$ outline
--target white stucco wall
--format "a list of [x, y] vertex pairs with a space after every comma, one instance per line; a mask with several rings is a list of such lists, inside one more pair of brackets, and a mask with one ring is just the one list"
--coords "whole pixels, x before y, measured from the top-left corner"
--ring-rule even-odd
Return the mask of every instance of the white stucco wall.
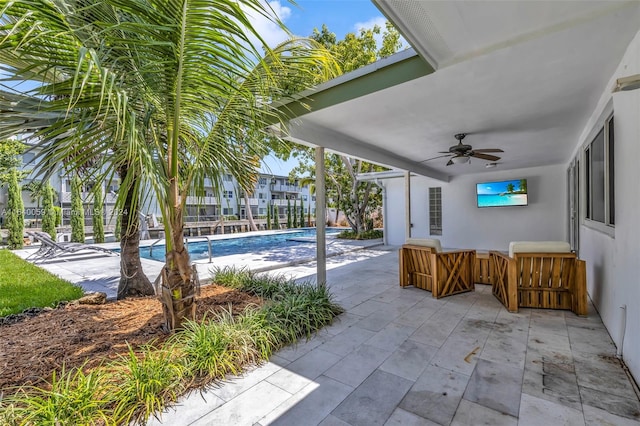
[[604, 88], [597, 108], [582, 132], [582, 136], [576, 145], [576, 154], [581, 153], [583, 144], [590, 140], [588, 135], [598, 123], [608, 104], [613, 103], [615, 140], [615, 235], [611, 236], [584, 225], [580, 227], [580, 256], [587, 261], [587, 276], [589, 293], [618, 348], [622, 342], [623, 323], [621, 306], [626, 305], [627, 313], [623, 352], [623, 357], [636, 380], [640, 380], [640, 195], [638, 188], [640, 177], [638, 163], [640, 156], [640, 89], [612, 94], [611, 90], [616, 79], [640, 73], [640, 31], [632, 42], [608, 85]]
[[[437, 186], [442, 187], [443, 233], [439, 238], [443, 246], [449, 248], [467, 248], [499, 250], [507, 250], [510, 241], [523, 240], [566, 240], [566, 205], [565, 165], [556, 165], [516, 170], [496, 171], [457, 177], [446, 183], [418, 176], [411, 178], [412, 237], [430, 237], [428, 223], [428, 187]], [[522, 178], [527, 179], [529, 198], [529, 206], [519, 207], [478, 208], [476, 202], [476, 183]], [[388, 186], [387, 209], [388, 243], [394, 245], [401, 245], [405, 239], [405, 222], [404, 179], [391, 179], [386, 182]]]
[[[640, 31], [630, 45], [623, 59], [607, 85], [603, 87], [600, 101], [575, 144], [574, 154], [580, 154], [595, 126], [602, 126], [602, 117], [613, 105], [615, 132], [615, 183], [616, 221], [614, 237], [584, 224], [580, 225], [580, 257], [587, 262], [588, 291], [616, 345], [620, 347], [624, 330], [623, 358], [636, 380], [640, 380], [640, 191], [637, 186], [640, 179], [640, 89], [611, 94], [616, 79], [640, 73]], [[443, 208], [443, 235], [439, 237], [444, 247], [505, 250], [511, 240], [566, 240], [567, 216], [566, 172], [568, 164], [510, 171], [499, 171], [459, 177], [445, 183], [421, 177], [412, 177], [412, 237], [429, 237], [428, 224], [428, 187], [442, 186]], [[520, 178], [528, 179], [529, 207], [518, 207], [477, 209], [475, 196], [475, 184], [479, 182]], [[405, 202], [404, 179], [387, 179], [387, 236], [389, 245], [401, 245], [405, 238]], [[622, 305], [626, 306], [626, 327], [623, 319]]]

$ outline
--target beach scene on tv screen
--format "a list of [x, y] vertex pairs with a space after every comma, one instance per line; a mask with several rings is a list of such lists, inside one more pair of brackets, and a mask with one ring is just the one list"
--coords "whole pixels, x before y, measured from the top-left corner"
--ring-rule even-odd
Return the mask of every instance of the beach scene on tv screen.
[[477, 184], [477, 201], [478, 207], [516, 206], [522, 206], [527, 205], [527, 183], [526, 179], [481, 183]]

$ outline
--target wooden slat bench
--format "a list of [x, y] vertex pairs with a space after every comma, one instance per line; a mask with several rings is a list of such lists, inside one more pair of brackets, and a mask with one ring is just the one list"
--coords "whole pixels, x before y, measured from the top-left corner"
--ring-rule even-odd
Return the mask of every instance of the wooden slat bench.
[[513, 258], [501, 252], [491, 251], [490, 256], [493, 269], [492, 289], [493, 293], [510, 312], [517, 312], [519, 307], [559, 309], [565, 309], [570, 310], [578, 315], [587, 315], [586, 264], [573, 253], [513, 253]]
[[473, 271], [475, 250], [465, 250], [441, 252], [437, 252], [435, 248], [412, 244], [404, 244], [399, 252], [400, 286], [405, 287], [409, 285], [432, 292], [433, 297], [437, 298], [474, 290]]

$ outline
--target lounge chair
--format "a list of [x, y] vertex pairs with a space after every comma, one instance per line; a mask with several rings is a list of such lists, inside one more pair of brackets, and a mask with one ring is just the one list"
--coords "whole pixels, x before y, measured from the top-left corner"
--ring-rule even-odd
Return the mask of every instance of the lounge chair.
[[80, 243], [66, 242], [57, 242], [52, 239], [48, 233], [34, 231], [30, 231], [26, 233], [34, 239], [41, 242], [39, 250], [27, 257], [27, 260], [32, 260], [36, 263], [42, 261], [66, 254], [76, 253], [82, 251], [92, 251], [106, 254], [117, 257], [118, 253], [105, 248], [93, 245]]
[[490, 258], [493, 267], [492, 286], [493, 293], [510, 312], [517, 312], [519, 307], [561, 309], [571, 310], [578, 315], [587, 315], [586, 266], [585, 262], [577, 258], [576, 254], [571, 252], [569, 244], [562, 241], [527, 241], [523, 242], [512, 242], [509, 247], [509, 254], [491, 251]]
[[475, 250], [465, 250], [443, 251], [439, 239], [408, 239], [399, 252], [400, 264], [400, 286], [404, 287], [410, 285], [432, 292], [432, 296], [437, 298], [474, 290], [474, 268]]

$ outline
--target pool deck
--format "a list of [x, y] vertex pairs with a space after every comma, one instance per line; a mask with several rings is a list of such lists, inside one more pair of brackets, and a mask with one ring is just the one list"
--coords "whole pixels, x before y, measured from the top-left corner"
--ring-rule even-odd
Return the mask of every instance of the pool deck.
[[[264, 364], [209, 388], [183, 396], [175, 405], [148, 422], [148, 426], [166, 425], [179, 426], [229, 425], [250, 426], [283, 425], [365, 426], [374, 425], [512, 425], [531, 426], [550, 425], [591, 426], [599, 425], [640, 426], [640, 402], [633, 383], [616, 357], [616, 349], [596, 310], [590, 303], [588, 317], [579, 317], [568, 311], [541, 309], [522, 309], [517, 313], [509, 313], [493, 296], [489, 285], [476, 285], [475, 291], [435, 300], [431, 293], [411, 287], [399, 288], [397, 247], [380, 246], [330, 257], [327, 262], [327, 283], [336, 300], [346, 311], [307, 341], [282, 349]], [[117, 257], [94, 258], [44, 264], [46, 269], [83, 270], [84, 286], [118, 273]], [[277, 272], [304, 281], [315, 280], [315, 262], [279, 268]], [[159, 271], [160, 262], [144, 261], [145, 273], [151, 273], [149, 262]]]
[[[108, 299], [115, 299], [120, 277], [120, 257], [89, 251], [83, 251], [68, 255], [58, 256], [37, 264], [52, 273], [82, 287], [87, 292], [105, 292]], [[255, 271], [268, 271], [290, 266], [312, 262], [316, 257], [316, 243], [310, 242], [301, 242], [294, 247], [279, 247], [254, 253], [250, 253], [216, 257], [215, 253], [210, 264], [208, 258], [191, 260], [196, 266], [201, 281], [211, 278], [215, 269], [229, 266], [246, 267]], [[326, 237], [327, 258], [381, 245], [382, 239], [357, 241], [351, 240], [342, 240]], [[164, 262], [141, 258], [141, 262], [145, 273], [149, 278], [153, 282], [160, 273]], [[36, 245], [13, 252], [25, 259], [40, 246]], [[259, 235], [267, 235], [270, 231], [259, 231], [255, 233], [235, 234], [233, 238], [241, 238]], [[140, 241], [141, 247], [148, 246], [155, 242], [163, 244], [162, 240], [153, 239]], [[99, 246], [110, 249], [119, 248], [119, 243], [106, 243]], [[231, 235], [217, 235], [210, 238], [214, 240], [229, 238]], [[206, 238], [190, 237], [189, 242], [206, 241]]]

